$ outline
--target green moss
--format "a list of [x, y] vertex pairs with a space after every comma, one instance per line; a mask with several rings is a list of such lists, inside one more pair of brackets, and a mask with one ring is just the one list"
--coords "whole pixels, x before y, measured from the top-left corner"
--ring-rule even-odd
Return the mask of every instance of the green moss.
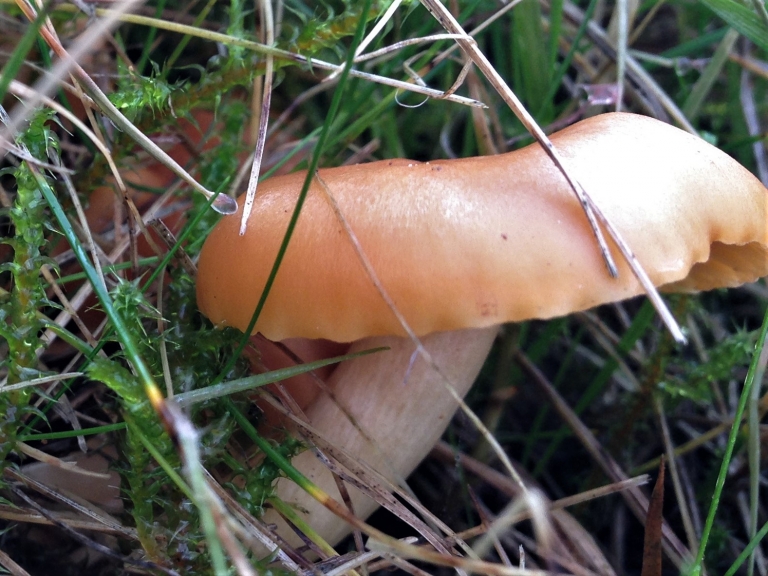
[[[7, 371], [7, 384], [15, 384], [40, 375], [37, 354], [41, 347], [40, 333], [43, 326], [40, 312], [49, 305], [40, 273], [41, 266], [52, 264], [45, 253], [46, 245], [45, 235], [49, 226], [45, 203], [31, 170], [41, 171], [35, 166], [22, 162], [11, 173], [15, 180], [16, 192], [13, 204], [6, 212], [13, 226], [13, 236], [5, 241], [13, 250], [13, 259], [2, 267], [2, 271], [9, 272], [12, 279], [12, 286], [9, 293], [0, 303], [0, 337], [7, 341], [8, 355], [2, 365]], [[17, 433], [31, 396], [31, 389], [23, 388], [0, 394], [0, 472], [6, 463], [6, 458], [15, 445]], [[51, 112], [39, 112], [33, 116], [27, 129], [15, 142], [19, 147], [38, 161], [47, 163], [58, 154], [58, 144], [48, 125], [52, 116]]]

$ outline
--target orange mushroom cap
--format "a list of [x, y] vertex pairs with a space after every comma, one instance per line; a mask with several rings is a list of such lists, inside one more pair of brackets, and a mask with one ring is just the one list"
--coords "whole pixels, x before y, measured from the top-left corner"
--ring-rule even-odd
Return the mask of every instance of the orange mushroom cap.
[[[322, 170], [313, 181], [290, 244], [255, 330], [276, 341], [289, 337], [323, 338], [343, 342], [379, 334], [403, 335], [403, 329], [374, 286], [321, 187], [323, 182], [344, 214], [384, 287], [416, 334], [558, 316], [640, 294], [643, 290], [612, 244], [620, 278], [609, 278], [581, 207], [563, 177], [537, 143], [504, 155], [422, 163], [408, 160], [390, 160]], [[768, 274], [768, 191], [754, 176], [727, 155], [702, 140], [656, 120], [636, 115], [613, 113], [584, 120], [552, 136], [552, 140], [592, 198], [623, 235], [654, 283], [664, 290], [689, 291], [742, 284]], [[245, 236], [238, 236], [239, 215], [226, 216], [210, 234], [200, 255], [197, 294], [200, 309], [216, 324], [246, 329], [269, 275], [306, 174], [296, 173], [262, 182]]]
[[[383, 287], [417, 335], [441, 371], [417, 360], [411, 371], [415, 346], [410, 340], [380, 336], [357, 341], [351, 352], [385, 345], [391, 350], [341, 364], [326, 380], [334, 396], [320, 395], [305, 408], [306, 420], [333, 446], [341, 446], [354, 461], [363, 461], [394, 482], [408, 475], [444, 430], [461, 397], [474, 380], [495, 338], [495, 328], [475, 329], [510, 321], [557, 316], [642, 293], [641, 287], [612, 244], [620, 275], [610, 279], [581, 207], [566, 182], [538, 144], [505, 155], [423, 163], [399, 159], [323, 170], [314, 178], [291, 241], [255, 330], [276, 341], [291, 337], [323, 338], [343, 343], [377, 335], [403, 335], [403, 328], [378, 292], [328, 198], [330, 193], [353, 231]], [[768, 190], [734, 160], [701, 140], [653, 119], [626, 114], [606, 114], [579, 123], [551, 137], [568, 166], [630, 245], [655, 284], [669, 290], [699, 290], [745, 283], [768, 273]], [[214, 323], [246, 329], [270, 273], [306, 174], [297, 173], [261, 183], [245, 236], [239, 236], [240, 215], [226, 216], [208, 237], [199, 259], [198, 305]], [[285, 478], [276, 485], [279, 497], [303, 512], [304, 520], [331, 543], [343, 538], [349, 527]], [[293, 459], [293, 465], [329, 494], [336, 492], [336, 479], [309, 450]], [[375, 502], [350, 485], [354, 512], [364, 518], [376, 507]], [[267, 511], [266, 522], [276, 523], [281, 536], [299, 546], [301, 542], [278, 515]]]

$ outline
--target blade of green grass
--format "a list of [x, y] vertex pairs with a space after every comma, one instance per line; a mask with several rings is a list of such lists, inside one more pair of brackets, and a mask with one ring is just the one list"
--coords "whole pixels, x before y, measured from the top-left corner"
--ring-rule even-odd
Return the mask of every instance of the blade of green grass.
[[370, 8], [371, 0], [365, 0], [360, 21], [352, 42], [347, 52], [345, 63], [332, 99], [331, 104], [320, 134], [308, 168], [307, 173], [278, 253], [259, 300], [239, 346], [219, 375], [212, 384], [219, 384], [232, 368], [244, 349], [264, 306], [286, 252], [294, 231], [311, 183], [318, 168], [323, 151], [330, 135], [330, 129], [341, 105], [344, 91], [354, 59], [354, 53], [363, 36], [366, 20], [365, 16]]
[[[191, 39], [193, 37], [189, 35], [183, 35], [182, 39], [179, 42], [171, 55], [167, 60], [164, 67], [163, 78], [167, 80], [167, 74], [181, 55]], [[209, 0], [209, 1], [195, 19], [193, 23], [193, 27], [200, 27], [210, 12], [216, 4], [216, 0]]]
[[691, 122], [695, 121], [701, 109], [701, 107], [708, 97], [726, 62], [730, 53], [739, 37], [739, 33], [731, 28], [725, 35], [718, 46], [712, 58], [693, 87], [681, 110]]
[[[636, 315], [631, 325], [619, 342], [616, 348], [620, 354], [626, 354], [642, 336], [650, 325], [654, 317], [654, 307], [646, 300]], [[614, 371], [618, 368], [619, 364], [614, 358], [608, 358], [602, 368], [595, 377], [574, 408], [575, 414], [580, 414], [594, 401], [610, 379]], [[562, 442], [570, 433], [569, 428], [561, 427], [554, 441], [549, 445], [544, 453], [539, 459], [533, 474], [536, 478], [544, 470]]]
[[540, 109], [537, 116], [543, 117], [550, 113], [549, 109], [552, 107], [553, 100], [562, 83], [563, 78], [570, 67], [579, 45], [586, 32], [595, 10], [598, 4], [598, 0], [590, 0], [578, 29], [574, 36], [569, 50], [559, 67], [554, 74], [550, 83], [546, 94], [540, 105]]
[[[542, 23], [542, 17], [540, 3], [536, 0], [524, 0], [513, 10], [513, 38], [515, 53], [515, 62], [519, 81], [515, 91], [524, 95], [526, 105], [530, 108], [544, 104], [544, 100], [550, 86], [551, 69], [548, 65], [549, 61], [545, 36]], [[547, 123], [547, 119], [540, 119], [540, 123]], [[542, 106], [543, 111], [549, 108]]]
[[[93, 290], [119, 338], [125, 354], [130, 361], [148, 397], [157, 409], [162, 403], [162, 396], [147, 365], [139, 353], [130, 331], [122, 317], [115, 308], [106, 287], [98, 275], [95, 268], [90, 262], [65, 213], [55, 194], [46, 181], [34, 168], [32, 171], [38, 186], [91, 285]], [[208, 507], [201, 505], [199, 509], [203, 528], [206, 534], [208, 550], [215, 573], [219, 576], [228, 574], [223, 549], [217, 535], [215, 524], [212, 519], [212, 514]], [[195, 481], [201, 474], [199, 460], [193, 458], [187, 460], [187, 468], [191, 479]], [[200, 482], [195, 482], [192, 487], [198, 497], [194, 500], [197, 504], [205, 504], [205, 491], [201, 492]]]
[[[155, 38], [157, 34], [157, 28], [150, 28], [145, 38], [141, 55], [134, 68], [141, 74], [145, 70]], [[165, 7], [166, 0], [159, 0], [155, 9], [155, 17], [159, 19], [160, 18]]]
[[176, 395], [174, 399], [180, 406], [185, 406], [246, 391], [307, 373], [326, 366], [382, 351], [387, 350], [387, 348], [382, 347], [351, 354], [343, 355], [259, 374], [210, 386]]
[[768, 361], [768, 309], [767, 307], [759, 337], [734, 417], [720, 469], [712, 496], [711, 503], [702, 533], [700, 547], [691, 572], [691, 576], [701, 576], [705, 551], [709, 540], [730, 464], [737, 438], [739, 434], [741, 423], [751, 392], [752, 387], [756, 385], [757, 376], [765, 370], [766, 361]]
[[759, 544], [768, 534], [768, 522], [766, 522], [748, 544], [724, 575], [725, 576], [734, 576], [738, 570], [748, 557], [753, 554]]
[[768, 50], [768, 26], [754, 11], [747, 7], [732, 0], [701, 0], [702, 3], [713, 11], [733, 28], [763, 50]]
[[99, 302], [118, 335], [122, 344], [126, 355], [131, 362], [140, 380], [145, 387], [155, 385], [154, 380], [148, 367], [141, 356], [128, 328], [122, 317], [114, 307], [106, 287], [102, 282], [79, 240], [54, 192], [46, 181], [34, 168], [33, 172], [40, 191], [48, 204], [61, 230], [90, 283]]
[[15, 79], [33, 45], [34, 45], [40, 28], [43, 24], [48, 15], [47, 5], [39, 11], [36, 18], [32, 21], [14, 50], [6, 64], [0, 73], [0, 102], [2, 102], [10, 85], [11, 81]]
[[112, 432], [122, 430], [126, 428], [126, 423], [112, 424], [77, 430], [71, 430], [51, 433], [31, 434], [22, 436], [18, 436], [18, 440], [25, 442], [49, 440], [57, 440], [70, 438], [80, 436], [86, 436]]

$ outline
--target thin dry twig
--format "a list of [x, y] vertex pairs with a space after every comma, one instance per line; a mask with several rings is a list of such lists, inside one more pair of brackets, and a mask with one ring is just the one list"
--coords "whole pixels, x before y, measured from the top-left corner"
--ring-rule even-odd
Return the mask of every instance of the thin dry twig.
[[[256, 195], [259, 175], [266, 141], [273, 84], [273, 73], [274, 59], [273, 55], [267, 55], [261, 100], [261, 108], [259, 116], [259, 131], [256, 145], [253, 156], [253, 161], [242, 214], [239, 235], [244, 235], [246, 231], [248, 222]], [[272, 9], [271, 0], [261, 0], [260, 5], [263, 25], [265, 32], [265, 43], [270, 46], [274, 43], [274, 20]]]
[[120, 190], [124, 192], [126, 188], [123, 182], [110, 151], [99, 137], [75, 115], [56, 101], [43, 94], [36, 93], [35, 90], [16, 80], [12, 80], [9, 86], [9, 91], [14, 94], [28, 101], [38, 98], [40, 102], [71, 122], [88, 137], [104, 156]]
[[[53, 31], [46, 26], [40, 27], [40, 35], [59, 58], [50, 75], [43, 77], [35, 87], [35, 92], [44, 95], [50, 94], [57, 86], [61, 78], [71, 72], [93, 100], [99, 105], [101, 109], [118, 127], [126, 132], [157, 161], [170, 170], [207, 198], [212, 200], [212, 207], [224, 214], [234, 213], [237, 209], [234, 199], [227, 196], [214, 193], [203, 186], [166, 153], [139, 130], [116, 108], [89, 75], [77, 62], [118, 20], [138, 0], [126, 0], [119, 5], [119, 9], [110, 12], [107, 17], [90, 26], [75, 42], [70, 52], [64, 48]], [[29, 114], [29, 110], [38, 105], [35, 100], [18, 105], [11, 117], [11, 122], [0, 134], [0, 141], [9, 141], [11, 134], [15, 134]], [[31, 22], [37, 18], [37, 10], [26, 0], [15, 0], [18, 6]]]
[[7, 377], [0, 381], [0, 394], [15, 390], [31, 387], [53, 382], [57, 382], [61, 380], [82, 376], [83, 372], [65, 372], [62, 373], [34, 379], [24, 381], [11, 385], [6, 385]]
[[[688, 505], [688, 500], [684, 491], [678, 470], [677, 461], [666, 417], [660, 398], [654, 397], [654, 407], [658, 417], [665, 449], [665, 460], [662, 460], [669, 468], [673, 483], [674, 490], [678, 506], [680, 507], [680, 515], [682, 519], [687, 541], [691, 551], [694, 556], [698, 553], [698, 547], [699, 537], [694, 529]], [[696, 502], [691, 502], [694, 506]]]
[[504, 80], [478, 47], [476, 42], [462, 27], [445, 6], [436, 0], [421, 0], [422, 3], [438, 22], [448, 32], [464, 36], [456, 41], [470, 60], [476, 64], [486, 78], [526, 128], [536, 139], [564, 176], [577, 197], [588, 220], [610, 275], [616, 277], [618, 272], [605, 240], [595, 218], [591, 201], [580, 183], [566, 170], [564, 161], [549, 139]]
[[[518, 352], [515, 356], [523, 368], [530, 374], [568, 426], [572, 429], [584, 447], [608, 477], [615, 481], [628, 479], [627, 475], [621, 468], [617, 462], [607, 454], [593, 434], [583, 423], [559, 394], [546, 377], [522, 352]], [[685, 562], [692, 561], [693, 557], [690, 552], [666, 523], [663, 525], [664, 549], [667, 555], [678, 568], [682, 568]], [[645, 520], [649, 504], [648, 498], [637, 487], [622, 493], [628, 505], [640, 522]]]
[[493, 435], [465, 402], [463, 398], [457, 393], [454, 385], [444, 372], [437, 364], [424, 346], [381, 283], [373, 266], [364, 251], [357, 237], [339, 207], [326, 183], [316, 173], [315, 178], [321, 186], [329, 203], [345, 233], [350, 240], [359, 260], [380, 296], [395, 316], [399, 324], [416, 347], [416, 352], [439, 375], [446, 389], [464, 413], [491, 446], [510, 475], [521, 487], [524, 492], [527, 488], [506, 453]]
[[138, 560], [120, 555], [109, 548], [81, 534], [66, 524], [60, 521], [52, 514], [29, 497], [22, 491], [15, 487], [11, 487], [11, 490], [28, 505], [78, 542], [107, 556], [127, 564], [150, 570], [158, 570], [170, 576], [180, 576], [176, 571], [166, 568], [155, 563]]
[[[417, 500], [397, 486], [390, 483], [388, 479], [379, 472], [351, 455], [342, 447], [333, 445], [324, 438], [321, 432], [313, 428], [308, 422], [300, 419], [266, 396], [272, 406], [297, 426], [301, 435], [316, 449], [318, 457], [337, 477], [353, 485], [367, 496], [394, 514], [402, 521], [410, 525], [438, 550], [444, 553], [449, 553], [443, 538], [434, 535], [426, 523], [399, 502], [390, 492], [395, 492], [416, 510], [420, 514], [425, 517], [445, 534], [445, 538], [461, 545], [461, 540], [456, 537], [455, 533], [438, 519], [429, 513]], [[469, 552], [469, 547], [464, 547], [465, 551]]]
[[7, 554], [0, 549], [0, 566], [6, 569], [10, 575], [15, 576], [32, 576], [19, 565]]
[[[343, 64], [335, 64], [322, 60], [308, 57], [279, 48], [266, 46], [260, 43], [238, 38], [224, 34], [164, 20], [133, 14], [121, 14], [115, 16], [119, 21], [141, 25], [206, 39], [211, 41], [244, 48], [267, 56], [271, 54], [274, 58], [329, 71], [337, 73], [343, 69]], [[417, 86], [411, 83], [364, 72], [353, 68], [349, 72], [350, 76], [363, 79], [402, 90], [423, 94], [433, 98], [442, 99], [444, 95], [443, 91]], [[468, 106], [485, 108], [485, 104], [468, 98], [454, 95], [443, 98], [446, 100]], [[104, 16], [113, 14], [113, 10], [98, 8], [94, 11], [97, 16]]]
[[301, 569], [299, 565], [286, 551], [287, 545], [280, 545], [273, 540], [270, 533], [236, 500], [219, 483], [206, 469], [204, 473], [209, 485], [218, 498], [223, 502], [226, 507], [240, 522], [232, 528], [240, 532], [241, 538], [248, 543], [255, 549], [259, 546], [263, 546], [270, 554], [274, 554], [276, 559], [280, 561], [286, 569], [299, 573]]
[[572, 176], [573, 172], [567, 168], [566, 163], [549, 139], [520, 101], [477, 46], [473, 38], [467, 35], [451, 13], [438, 0], [420, 0], [445, 29], [456, 34], [465, 34], [465, 39], [456, 40], [468, 56], [478, 67], [527, 129], [536, 139], [566, 179], [577, 197], [588, 220], [610, 275], [616, 277], [618, 272], [598, 222], [605, 228], [616, 244], [665, 324], [677, 342], [685, 343], [686, 339], [680, 328], [645, 271], [620, 233], [592, 200], [578, 180]]
[[768, 187], [768, 153], [765, 145], [764, 138], [761, 138], [762, 131], [760, 123], [760, 117], [758, 113], [751, 73], [746, 69], [742, 69], [740, 83], [740, 98], [741, 106], [749, 134], [755, 139], [752, 145], [752, 149], [759, 178]]
[[370, 32], [360, 43], [357, 47], [355, 53], [356, 60], [363, 53], [365, 49], [382, 30], [391, 19], [401, 4], [403, 0], [394, 0], [384, 13], [379, 19]]
[[[680, 127], [692, 134], [698, 136], [698, 133], [677, 105], [659, 85], [656, 81], [635, 58], [628, 54], [626, 58], [627, 76], [635, 82], [660, 102], [661, 105]], [[604, 30], [594, 22], [590, 21], [587, 26], [586, 33], [598, 48], [614, 60], [616, 57], [616, 49]], [[584, 21], [585, 17], [584, 12], [576, 5], [568, 1], [563, 4], [563, 13], [566, 18], [578, 24]]]

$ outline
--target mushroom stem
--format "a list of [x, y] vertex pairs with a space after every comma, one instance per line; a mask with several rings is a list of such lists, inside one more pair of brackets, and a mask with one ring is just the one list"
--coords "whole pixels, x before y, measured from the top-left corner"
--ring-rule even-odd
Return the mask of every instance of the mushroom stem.
[[[391, 350], [358, 358], [340, 365], [327, 382], [335, 394], [335, 400], [324, 394], [308, 407], [307, 415], [313, 428], [320, 430], [327, 442], [342, 449], [357, 460], [363, 461], [391, 481], [399, 485], [425, 456], [443, 433], [458, 405], [446, 386], [451, 385], [460, 397], [464, 396], [476, 378], [496, 336], [498, 326], [434, 333], [420, 339], [448, 382], [421, 358], [417, 357], [410, 368], [416, 345], [409, 339], [391, 336], [366, 338], [353, 343], [350, 352], [385, 346]], [[277, 496], [301, 511], [306, 511], [305, 519], [328, 543], [335, 544], [350, 532], [349, 527], [291, 481], [282, 478], [277, 484]], [[333, 475], [310, 449], [295, 457], [292, 464], [320, 488], [340, 500]], [[379, 505], [354, 487], [349, 486], [354, 512], [360, 518], [366, 518]], [[264, 520], [278, 525], [281, 534], [298, 547], [302, 543], [276, 513], [270, 510]], [[345, 415], [345, 411], [355, 419], [356, 424]]]

